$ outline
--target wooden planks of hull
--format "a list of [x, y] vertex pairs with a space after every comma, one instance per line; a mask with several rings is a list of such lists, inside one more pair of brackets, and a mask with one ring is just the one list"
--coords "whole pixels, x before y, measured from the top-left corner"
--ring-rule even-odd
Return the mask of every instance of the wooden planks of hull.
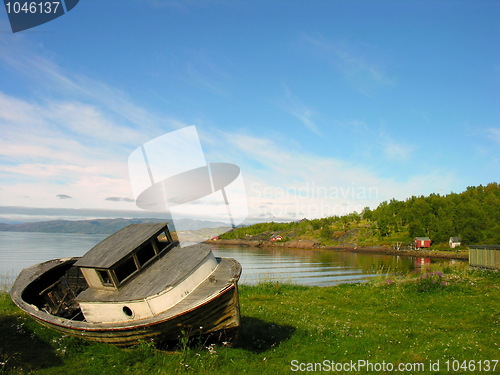
[[36, 318], [41, 324], [65, 334], [83, 338], [93, 341], [108, 343], [125, 346], [137, 344], [140, 340], [169, 341], [175, 341], [184, 336], [190, 337], [212, 333], [219, 331], [232, 330], [240, 326], [240, 320], [239, 307], [237, 301], [237, 292], [236, 285], [202, 306], [193, 310], [167, 320], [140, 327], [132, 327], [124, 329], [97, 329], [79, 330], [73, 329]]

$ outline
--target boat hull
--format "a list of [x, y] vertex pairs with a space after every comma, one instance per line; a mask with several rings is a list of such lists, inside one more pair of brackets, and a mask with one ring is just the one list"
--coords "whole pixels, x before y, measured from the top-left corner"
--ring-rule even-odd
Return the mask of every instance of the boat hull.
[[11, 293], [12, 300], [24, 311], [41, 324], [65, 334], [82, 338], [93, 341], [113, 344], [120, 346], [129, 346], [144, 341], [162, 342], [167, 341], [177, 341], [184, 337], [194, 337], [202, 335], [214, 335], [228, 341], [234, 338], [237, 334], [241, 323], [237, 283], [241, 272], [241, 267], [235, 259], [222, 259], [218, 268], [211, 277], [201, 284], [187, 297], [171, 309], [150, 318], [133, 321], [117, 323], [92, 323], [67, 319], [52, 315], [27, 302], [23, 298], [23, 292], [28, 287], [33, 287], [44, 273], [57, 268], [70, 267], [78, 258], [71, 258], [46, 262], [41, 268], [35, 266], [23, 271], [14, 284]]

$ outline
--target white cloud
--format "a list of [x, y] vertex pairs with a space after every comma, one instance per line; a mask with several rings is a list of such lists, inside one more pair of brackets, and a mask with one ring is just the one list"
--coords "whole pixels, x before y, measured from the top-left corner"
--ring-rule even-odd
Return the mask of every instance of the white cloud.
[[285, 110], [293, 116], [301, 121], [309, 130], [318, 135], [321, 135], [319, 128], [313, 118], [317, 115], [313, 109], [303, 104], [298, 98], [293, 95], [288, 87], [285, 87], [286, 91], [285, 102]]
[[320, 36], [316, 37], [308, 35], [303, 38], [307, 43], [315, 48], [316, 52], [338, 71], [360, 92], [364, 94], [369, 94], [375, 86], [391, 86], [395, 84], [394, 78], [390, 77], [382, 67], [375, 54], [372, 47], [366, 46], [357, 47], [352, 43], [327, 40]]
[[[89, 78], [78, 76], [68, 77], [66, 72], [49, 59], [36, 55], [0, 39], [0, 59], [4, 64], [1, 69], [10, 69], [25, 75], [32, 83], [34, 89], [48, 87], [51, 91], [43, 90], [43, 97], [36, 96], [23, 99], [0, 91], [0, 176], [2, 183], [0, 205], [13, 206], [90, 208], [102, 209], [111, 208], [133, 209], [136, 205], [127, 198], [132, 196], [129, 181], [127, 159], [131, 151], [143, 143], [165, 132], [186, 125], [167, 116], [152, 113], [134, 103], [121, 91]], [[357, 211], [366, 206], [374, 206], [383, 200], [435, 191], [437, 187], [446, 189], [453, 177], [444, 175], [438, 171], [430, 171], [424, 175], [414, 175], [403, 182], [381, 177], [369, 169], [339, 159], [323, 157], [302, 151], [299, 147], [290, 148], [291, 139], [285, 145], [272, 139], [236, 133], [226, 133], [214, 141], [215, 135], [209, 134], [206, 138], [213, 141], [202, 145], [221, 158], [211, 161], [232, 162], [242, 167], [252, 215], [263, 218], [276, 217], [292, 219], [304, 217], [318, 217]], [[320, 131], [315, 121], [318, 114], [287, 90], [286, 94], [285, 109], [311, 131], [319, 135]], [[357, 65], [375, 79], [384, 81], [375, 68], [355, 60], [352, 65]], [[404, 151], [388, 141], [385, 150], [387, 157], [400, 157]], [[350, 125], [357, 129], [365, 129], [365, 123], [353, 121]], [[59, 199], [62, 192], [73, 199]], [[347, 64], [350, 56], [343, 56]]]
[[299, 219], [303, 217], [311, 218], [345, 214], [355, 211], [359, 212], [366, 206], [375, 207], [382, 201], [394, 198], [404, 199], [413, 195], [425, 194], [441, 190], [450, 191], [454, 178], [453, 174], [431, 169], [422, 174], [415, 174], [402, 181], [379, 176], [369, 169], [343, 160], [315, 155], [296, 148], [292, 150], [270, 139], [235, 133], [237, 134], [225, 134], [225, 151], [229, 162], [245, 164], [245, 160], [253, 160], [258, 163], [258, 167], [249, 166], [241, 170], [245, 178], [250, 209], [250, 216], [271, 219]]
[[[71, 97], [74, 105], [77, 101], [82, 105], [89, 102], [106, 109], [107, 117], [112, 117], [126, 123], [129, 127], [140, 129], [143, 134], [142, 139], [147, 140], [148, 134], [156, 135], [164, 131], [165, 127], [173, 129], [185, 126], [185, 124], [168, 116], [154, 113], [139, 106], [122, 91], [116, 88], [108, 86], [104, 83], [72, 72], [70, 78], [67, 72], [53, 61], [34, 52], [28, 47], [36, 48], [30, 45], [28, 41], [19, 36], [16, 40], [6, 38], [0, 39], [0, 59], [3, 63], [3, 68], [13, 70], [28, 79], [32, 87], [50, 88], [49, 92], [44, 91], [44, 99], [50, 97], [53, 106], [58, 101], [57, 97], [62, 94], [65, 98]], [[89, 106], [88, 110], [93, 106]]]
[[142, 130], [119, 125], [114, 122], [94, 105], [86, 104], [74, 101], [52, 101], [45, 104], [48, 121], [52, 121], [69, 131], [77, 135], [82, 135], [94, 139], [100, 139], [112, 143], [116, 143], [135, 144], [137, 139], [142, 138]]
[[[29, 83], [22, 98], [0, 91], [0, 175], [2, 187], [0, 205], [13, 205], [43, 207], [130, 208], [134, 205], [127, 199], [117, 202], [104, 200], [109, 196], [131, 197], [127, 163], [128, 154], [143, 142], [170, 129], [184, 126], [184, 124], [167, 116], [151, 112], [135, 104], [122, 91], [90, 78], [68, 73], [49, 58], [42, 56], [43, 50], [30, 44], [21, 34], [15, 38], [0, 38], [0, 68], [3, 74], [15, 74], [22, 90], [24, 77]], [[60, 199], [56, 196], [63, 190], [74, 199]], [[38, 50], [39, 55], [31, 51]]]
[[487, 128], [486, 131], [488, 138], [492, 139], [495, 142], [500, 144], [500, 128]]
[[383, 151], [385, 156], [389, 159], [395, 161], [406, 161], [410, 159], [412, 154], [415, 150], [415, 146], [404, 142], [398, 142], [391, 140], [387, 140], [383, 145]]
[[189, 61], [183, 65], [179, 73], [180, 78], [184, 81], [193, 86], [226, 99], [232, 99], [232, 97], [229, 89], [230, 83], [233, 79], [230, 73], [229, 73], [204, 50], [199, 50], [195, 51], [191, 51], [187, 56]]

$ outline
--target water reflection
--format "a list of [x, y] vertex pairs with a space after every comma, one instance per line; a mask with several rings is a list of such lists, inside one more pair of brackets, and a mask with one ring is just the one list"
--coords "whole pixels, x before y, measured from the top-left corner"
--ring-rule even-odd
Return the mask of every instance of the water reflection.
[[270, 248], [232, 247], [215, 246], [212, 247], [216, 256], [236, 258], [242, 265], [243, 269], [240, 284], [254, 284], [264, 281], [274, 281], [291, 282], [303, 285], [327, 286], [340, 283], [365, 281], [379, 274], [386, 274], [405, 273], [414, 268], [415, 264], [413, 258], [381, 254], [365, 253], [356, 253], [347, 251], [291, 249]]
[[421, 268], [431, 264], [431, 259], [427, 257], [414, 257], [414, 266], [417, 268]]
[[[254, 284], [264, 281], [272, 281], [291, 282], [303, 285], [327, 286], [342, 283], [362, 282], [380, 274], [388, 274], [403, 273], [431, 262], [430, 258], [416, 258], [368, 253], [355, 253], [347, 251], [269, 248], [235, 247], [227, 247], [212, 245], [215, 256], [236, 258], [242, 265], [243, 269], [240, 284]], [[0, 232], [0, 286], [10, 285], [21, 270], [34, 264], [52, 259], [82, 255], [107, 236], [103, 235], [48, 233]]]

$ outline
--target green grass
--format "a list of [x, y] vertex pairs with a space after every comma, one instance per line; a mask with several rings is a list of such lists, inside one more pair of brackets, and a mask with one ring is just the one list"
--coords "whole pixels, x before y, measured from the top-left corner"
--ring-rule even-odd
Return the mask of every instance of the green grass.
[[[500, 347], [498, 341], [500, 301], [498, 272], [434, 266], [428, 271], [396, 277], [381, 277], [368, 284], [347, 284], [331, 287], [305, 287], [267, 282], [256, 286], [240, 286], [240, 297], [242, 320], [242, 334], [238, 345], [232, 348], [207, 342], [200, 338], [188, 343], [184, 340], [172, 351], [160, 350], [147, 343], [128, 349], [121, 349], [109, 345], [88, 343], [81, 340], [62, 336], [37, 324], [17, 309], [6, 293], [0, 294], [0, 373], [77, 374], [173, 374], [183, 373], [204, 374], [264, 374], [291, 373], [291, 361], [311, 363], [327, 360], [343, 363], [351, 361], [364, 360], [374, 363], [424, 363], [427, 374], [430, 361], [440, 361], [440, 373], [461, 373], [456, 371], [446, 371], [445, 360], [500, 360]], [[352, 370], [350, 374], [367, 372]]]

